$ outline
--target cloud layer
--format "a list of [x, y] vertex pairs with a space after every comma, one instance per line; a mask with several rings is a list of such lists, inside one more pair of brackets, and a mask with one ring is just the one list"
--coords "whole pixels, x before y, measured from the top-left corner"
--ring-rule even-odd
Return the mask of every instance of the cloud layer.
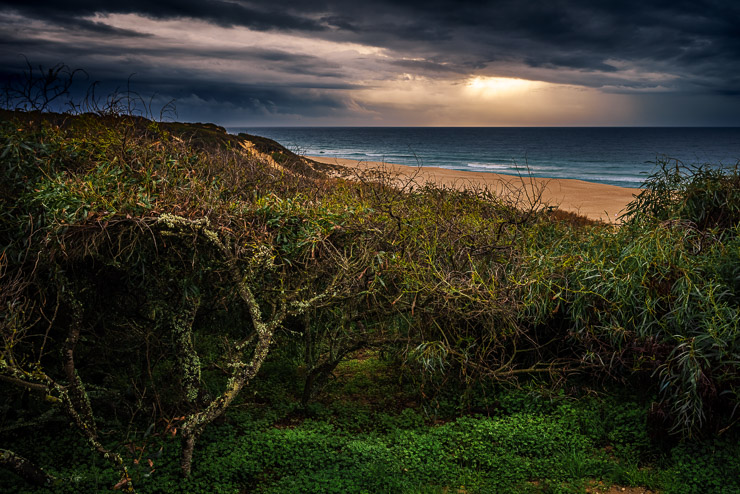
[[[130, 75], [137, 91], [163, 101], [176, 97], [181, 119], [212, 120], [231, 125], [740, 125], [740, 4], [733, 1], [534, 1], [403, 1], [348, 2], [336, 0], [263, 2], [235, 1], [125, 2], [114, 6], [102, 1], [34, 1], [0, 2], [0, 59], [3, 78], [25, 69], [24, 55], [33, 63], [48, 66], [61, 62], [83, 69], [107, 91], [125, 84]], [[495, 83], [506, 78], [538, 82], [524, 91], [512, 91], [512, 84]], [[490, 81], [473, 92], [470, 81]]]

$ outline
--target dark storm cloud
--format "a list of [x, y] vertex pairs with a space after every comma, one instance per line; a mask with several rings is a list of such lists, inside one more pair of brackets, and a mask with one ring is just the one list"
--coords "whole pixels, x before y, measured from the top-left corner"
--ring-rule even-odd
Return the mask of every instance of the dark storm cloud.
[[91, 34], [110, 36], [135, 37], [133, 38], [145, 37], [149, 37], [149, 35], [130, 30], [116, 28], [99, 22], [96, 22], [86, 19], [74, 17], [65, 12], [53, 13], [46, 16], [45, 20], [54, 24], [66, 30], [73, 31], [85, 31]]
[[[341, 118], [350, 102], [343, 96], [330, 88], [308, 88], [284, 86], [280, 87], [271, 86], [246, 85], [201, 81], [184, 88], [177, 80], [160, 81], [159, 89], [172, 89], [166, 93], [176, 99], [177, 118], [192, 121], [215, 121], [227, 126], [262, 125], [293, 123], [297, 125], [311, 119], [322, 119]], [[164, 99], [159, 98], [160, 106], [165, 103]]]
[[[454, 64], [462, 57], [467, 65], [486, 65], [494, 72], [498, 61], [520, 62], [531, 67], [565, 68], [585, 72], [614, 72], [615, 68], [609, 61], [617, 60], [660, 71], [667, 71], [680, 77], [675, 89], [710, 88], [719, 91], [732, 90], [740, 67], [740, 2], [732, 1], [567, 1], [517, 1], [485, 2], [459, 1], [381, 2], [323, 2], [301, 11], [306, 15], [326, 10], [353, 29], [330, 34], [345, 38], [382, 46]], [[614, 82], [607, 78], [585, 78], [584, 84], [596, 87]], [[646, 82], [625, 80], [621, 83], [626, 86], [644, 87]], [[302, 2], [294, 2], [294, 12], [300, 12]], [[570, 82], [580, 85], [584, 80], [574, 79]]]
[[405, 60], [394, 60], [388, 63], [392, 65], [420, 73], [454, 73], [463, 74], [464, 72], [461, 67], [457, 67], [432, 61], [424, 60]]
[[[159, 64], [157, 73], [140, 57], [191, 58], [250, 63], [259, 70], [269, 70], [291, 80], [284, 85], [270, 83], [272, 95], [258, 94], [255, 100], [289, 105], [291, 112], [300, 105], [294, 99], [298, 78], [305, 76], [304, 88], [355, 87], [350, 76], [357, 67], [346, 67], [325, 57], [296, 55], [284, 50], [249, 47], [242, 50], [186, 45], [179, 47], [155, 45], [128, 50], [129, 43], [148, 35], [132, 30], [112, 27], [95, 15], [136, 14], [156, 20], [195, 19], [218, 26], [238, 26], [268, 33], [288, 33], [320, 40], [353, 43], [385, 49], [386, 56], [369, 70], [387, 70], [387, 80], [403, 71], [438, 79], [478, 75], [517, 77], [625, 93], [658, 90], [681, 94], [738, 96], [740, 84], [740, 2], [732, 0], [666, 1], [627, 0], [529, 1], [438, 0], [350, 2], [343, 0], [232, 1], [146, 1], [110, 2], [87, 0], [0, 1], [0, 13], [42, 23], [90, 40], [38, 39], [19, 29], [14, 31], [10, 21], [0, 25], [2, 39], [0, 60], [8, 69], [24, 66], [16, 59], [19, 52], [46, 63], [64, 62], [81, 66], [96, 74], [147, 74], [141, 79], [148, 89], [162, 90], [166, 76], [177, 74], [181, 86], [190, 86], [190, 79], [211, 81], [210, 97], [231, 104], [224, 90], [219, 88], [218, 74], [209, 76], [206, 70], [194, 69], [188, 78], [170, 63]], [[334, 108], [352, 104], [346, 97], [337, 96], [320, 104]], [[121, 40], [117, 46], [95, 44], [95, 36]], [[242, 91], [259, 91], [250, 79], [237, 87]], [[118, 55], [117, 61], [104, 60]]]
[[239, 25], [259, 30], [277, 29], [317, 30], [322, 28], [317, 22], [309, 18], [291, 15], [271, 2], [264, 2], [270, 6], [266, 8], [254, 8], [242, 2], [226, 1], [179, 0], [162, 2], [141, 0], [137, 1], [115, 2], [84, 0], [62, 1], [40, 1], [26, 0], [14, 1], [10, 0], [1, 4], [35, 18], [54, 21], [65, 19], [71, 20], [97, 13], [136, 13], [159, 19], [189, 17], [209, 21], [224, 26]]
[[[136, 47], [135, 57], [160, 57], [174, 59], [187, 57], [231, 61], [238, 61], [259, 64], [269, 63], [273, 69], [283, 69], [294, 74], [313, 75], [319, 77], [330, 77], [339, 78], [345, 75], [342, 71], [340, 65], [312, 56], [298, 55], [282, 50], [251, 47], [247, 49], [218, 49], [193, 46], [152, 46]], [[78, 59], [91, 53], [91, 47], [65, 41], [12, 38], [5, 36], [0, 39], [0, 46], [9, 54], [22, 51], [32, 53], [35, 61], [42, 56], [47, 63], [68, 58]], [[96, 46], [93, 53], [97, 56], [116, 56], [122, 53], [121, 47], [114, 44]], [[22, 56], [2, 57], [10, 66], [26, 66]], [[118, 67], [121, 71], [130, 72], [133, 66]], [[93, 69], [96, 63], [93, 61], [87, 68]], [[110, 30], [117, 33], [123, 30]], [[4, 34], [0, 25], [0, 34]], [[11, 61], [15, 57], [15, 64]], [[116, 67], [110, 67], [113, 71]]]
[[[218, 100], [219, 104], [244, 109], [256, 109], [265, 114], [294, 114], [307, 113], [311, 115], [320, 115], [329, 110], [343, 109], [347, 103], [340, 97], [332, 96], [332, 92], [322, 90], [325, 88], [306, 88], [294, 86], [263, 86], [254, 84], [214, 83], [210, 81], [196, 81], [184, 88], [178, 78], [157, 80], [157, 85], [179, 100], [194, 99], [212, 102]], [[215, 99], [214, 94], [224, 95]], [[110, 85], [116, 81], [110, 81], [105, 84]]]
[[[740, 3], [732, 1], [659, 2], [637, 1], [546, 1], [524, 2], [517, 0], [493, 2], [471, 1], [400, 1], [347, 2], [343, 0], [263, 2], [194, 1], [164, 2], [147, 1], [111, 2], [84, 0], [61, 2], [57, 1], [3, 2], [26, 15], [60, 24], [66, 23], [88, 29], [96, 29], [94, 23], [79, 18], [97, 13], [137, 13], [158, 19], [190, 17], [228, 26], [236, 25], [263, 30], [309, 31], [328, 39], [353, 41], [436, 58], [454, 65], [462, 55], [466, 65], [489, 65], [495, 71], [495, 60], [503, 57], [535, 67], [567, 68], [583, 71], [611, 71], [608, 60], [614, 59], [643, 64], [655, 64], [656, 68], [676, 71], [691, 84], [693, 77], [705, 78], [708, 70], [716, 76], [711, 86], [719, 90], [727, 90], [720, 76], [734, 75], [740, 68]], [[596, 79], [590, 85], [599, 86]]]
[[[125, 55], [115, 44], [95, 46], [94, 58], [85, 58], [91, 53], [88, 47], [64, 41], [29, 39], [10, 39], [2, 36], [0, 44], [3, 53], [0, 68], [0, 85], [11, 80], [18, 82], [20, 75], [31, 69], [38, 75], [40, 65], [48, 69], [63, 60], [84, 60], [85, 73], [77, 74], [70, 98], [76, 104], [91, 107], [104, 107], [110, 95], [121, 95], [129, 91], [141, 101], [153, 101], [152, 107], [153, 115], [170, 100], [175, 99], [179, 119], [227, 122], [236, 115], [242, 116], [240, 122], [249, 123], [254, 118], [259, 118], [261, 122], [278, 123], [284, 118], [299, 119], [336, 116], [351, 104], [345, 93], [360, 87], [342, 80], [340, 67], [317, 58], [274, 49], [252, 48], [248, 50], [209, 49], [198, 47], [164, 47], [155, 45], [137, 48], [135, 54]], [[171, 66], [152, 65], [142, 60], [149, 56], [155, 60], [184, 58], [208, 60], [216, 59], [222, 62], [243, 62], [255, 66], [268, 64], [273, 72], [289, 71], [292, 76], [313, 76], [311, 83], [299, 77], [292, 81], [261, 83], [255, 81], [236, 82], [187, 65]], [[125, 56], [123, 62], [109, 62], [108, 57]], [[28, 57], [10, 53], [22, 48]], [[66, 99], [57, 110], [68, 109]], [[71, 68], [83, 65], [70, 63]]]

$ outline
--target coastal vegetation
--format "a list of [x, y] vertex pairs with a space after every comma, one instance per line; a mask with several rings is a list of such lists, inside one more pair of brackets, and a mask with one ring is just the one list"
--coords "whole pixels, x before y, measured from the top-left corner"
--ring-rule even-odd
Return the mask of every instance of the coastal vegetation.
[[60, 114], [3, 110], [0, 126], [0, 459], [0, 490], [18, 492], [98, 492], [113, 489], [144, 492], [583, 492], [615, 485], [643, 487], [662, 492], [738, 492], [740, 469], [737, 408], [740, 401], [740, 170], [662, 162], [617, 226], [593, 222], [538, 202], [536, 189], [516, 196], [398, 181], [382, 170], [360, 175], [299, 157], [272, 141], [245, 134], [231, 135], [216, 125], [159, 122], [115, 110]]

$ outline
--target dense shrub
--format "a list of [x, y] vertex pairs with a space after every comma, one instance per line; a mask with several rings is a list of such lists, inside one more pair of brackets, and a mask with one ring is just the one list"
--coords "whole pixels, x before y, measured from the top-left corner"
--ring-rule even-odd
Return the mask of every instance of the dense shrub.
[[517, 271], [526, 319], [536, 326], [560, 326], [573, 344], [578, 345], [585, 365], [624, 378], [643, 376], [663, 398], [655, 410], [673, 420], [673, 431], [696, 432], [708, 423], [717, 428], [726, 426], [738, 401], [738, 380], [736, 356], [740, 350], [738, 336], [740, 320], [737, 237], [740, 202], [737, 172], [700, 167], [692, 174], [670, 173], [665, 167], [646, 182], [645, 189], [631, 205], [624, 225], [618, 228], [604, 226], [584, 229], [536, 228], [538, 237]]

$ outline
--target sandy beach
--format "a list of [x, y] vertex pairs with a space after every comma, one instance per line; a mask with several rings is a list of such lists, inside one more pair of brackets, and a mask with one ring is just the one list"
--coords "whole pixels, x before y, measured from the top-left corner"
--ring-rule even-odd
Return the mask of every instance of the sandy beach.
[[592, 219], [613, 223], [640, 189], [622, 187], [570, 179], [555, 179], [511, 176], [485, 172], [476, 172], [453, 170], [436, 167], [414, 167], [396, 164], [325, 157], [307, 156], [307, 158], [320, 162], [340, 165], [357, 172], [384, 170], [390, 173], [403, 184], [412, 180], [417, 184], [433, 183], [439, 185], [461, 189], [487, 189], [506, 196], [525, 207], [538, 198], [543, 205], [554, 206], [565, 211], [577, 213]]

